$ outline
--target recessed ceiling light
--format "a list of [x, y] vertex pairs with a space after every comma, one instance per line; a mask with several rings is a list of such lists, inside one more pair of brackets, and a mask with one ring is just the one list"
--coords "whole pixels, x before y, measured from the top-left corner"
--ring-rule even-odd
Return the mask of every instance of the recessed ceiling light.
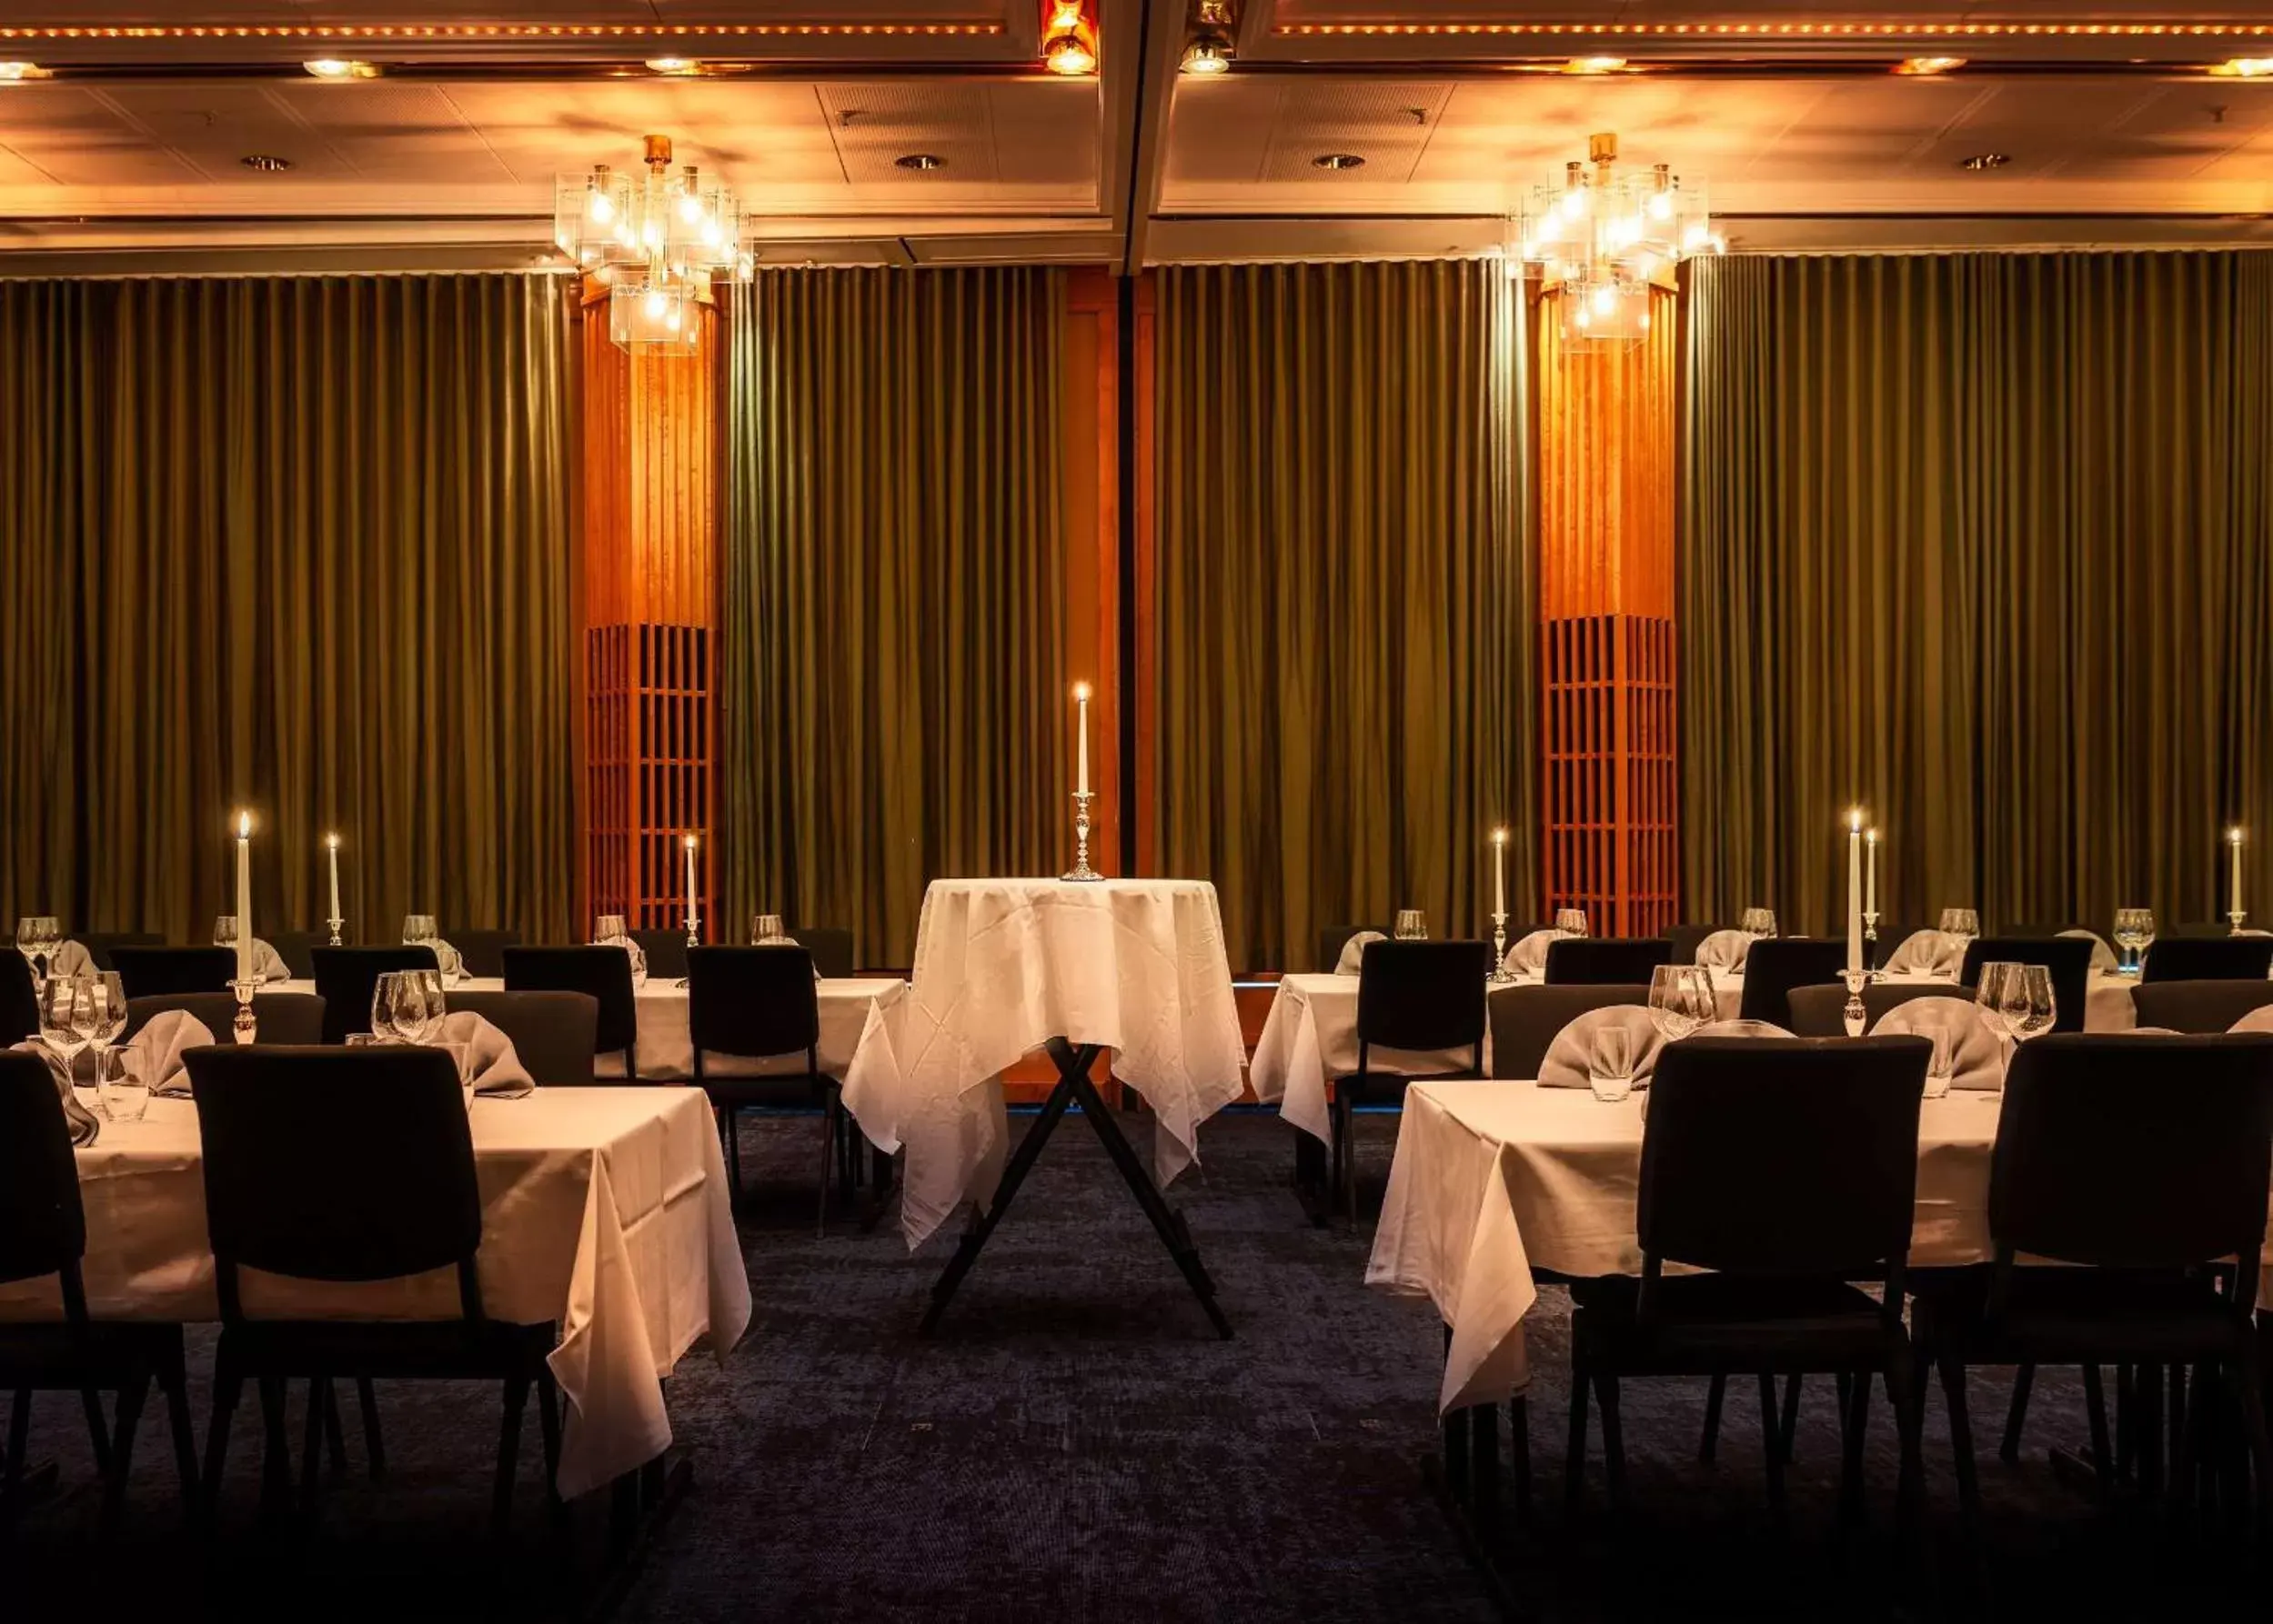
[[304, 62], [305, 72], [319, 79], [332, 81], [376, 78], [384, 71], [376, 64], [356, 59], [323, 58]]
[[1597, 75], [1614, 73], [1623, 70], [1627, 66], [1627, 60], [1622, 57], [1606, 55], [1572, 57], [1564, 65], [1563, 72], [1577, 75]]
[[51, 71], [29, 61], [0, 61], [0, 83], [20, 83], [51, 77]]
[[659, 75], [682, 76], [699, 75], [702, 70], [703, 65], [699, 59], [679, 56], [660, 56], [645, 60], [645, 65], [650, 71]]
[[1896, 68], [1896, 74], [1919, 76], [1932, 76], [1946, 74], [1965, 66], [1967, 59], [1956, 56], [1914, 56], [1904, 59]]
[[934, 171], [944, 167], [946, 161], [939, 155], [927, 153], [914, 153], [902, 155], [894, 160], [896, 166], [905, 169], [922, 172]]
[[1232, 65], [1230, 45], [1227, 41], [1217, 35], [1204, 35], [1192, 40], [1187, 46], [1180, 65], [1184, 74], [1199, 76], [1213, 76], [1226, 74]]
[[2273, 76], [2273, 58], [2234, 58], [2211, 67], [2208, 72], [2221, 76], [2258, 77]]
[[291, 161], [282, 157], [261, 154], [246, 155], [239, 159], [240, 164], [246, 167], [261, 173], [275, 173], [287, 170], [293, 166]]
[[1328, 153], [1316, 155], [1312, 161], [1314, 166], [1330, 171], [1342, 171], [1353, 170], [1363, 166], [1365, 160], [1362, 155], [1347, 153]]
[[2011, 162], [2010, 155], [2002, 153], [1989, 152], [1971, 155], [1960, 160], [1958, 166], [1968, 171], [1980, 172], [2003, 167]]

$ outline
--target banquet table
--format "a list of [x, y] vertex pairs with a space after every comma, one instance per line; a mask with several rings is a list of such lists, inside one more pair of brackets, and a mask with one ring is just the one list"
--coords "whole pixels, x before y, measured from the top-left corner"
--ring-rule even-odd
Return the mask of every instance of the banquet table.
[[[867, 1030], [906, 993], [907, 984], [896, 977], [825, 978], [815, 983], [820, 1026], [818, 1060], [822, 1072], [842, 1078]], [[682, 1080], [693, 1076], [688, 990], [672, 979], [650, 977], [635, 993], [637, 1036], [635, 1053], [639, 1078], [641, 1082]], [[720, 1078], [804, 1071], [805, 1058], [800, 1054], [756, 1059], [720, 1056], [705, 1059], [705, 1073]], [[464, 977], [451, 990], [505, 991], [504, 980], [493, 977]], [[610, 1053], [597, 1057], [595, 1072], [603, 1078], [622, 1076], [621, 1056]], [[262, 991], [315, 992], [312, 980], [275, 982]]]
[[[1071, 1104], [1080, 1104], [1138, 1197], [1162, 1233], [1214, 1318], [1211, 1287], [1159, 1191], [1197, 1159], [1198, 1124], [1241, 1096], [1243, 1050], [1216, 895], [1212, 884], [1192, 880], [994, 878], [933, 881], [920, 914], [911, 990], [870, 1023], [844, 1079], [844, 1103], [871, 1141], [887, 1151], [906, 1148], [901, 1229], [912, 1250], [969, 1199], [979, 1213], [933, 1298], [935, 1315], [1009, 1202], [1040, 1144]], [[1011, 1161], [1000, 1074], [1023, 1056], [1055, 1041], [1061, 1082]], [[1112, 1050], [1114, 1077], [1143, 1097], [1154, 1122], [1154, 1175], [1146, 1175], [1086, 1076], [1101, 1051]]]
[[[1606, 1104], [1586, 1090], [1543, 1088], [1532, 1081], [1418, 1082], [1408, 1091], [1381, 1218], [1365, 1278], [1373, 1288], [1430, 1298], [1451, 1333], [1439, 1403], [1444, 1411], [1495, 1402], [1523, 1391], [1529, 1380], [1522, 1322], [1537, 1297], [1535, 1269], [1578, 1277], [1639, 1273], [1642, 1260], [1634, 1232], [1645, 1094]], [[1986, 1209], [1991, 1155], [2003, 1097], [1999, 1091], [1954, 1091], [1921, 1104], [1912, 1265], [1921, 1267], [1976, 1264], [1992, 1257]], [[2268, 1269], [2261, 1300], [2273, 1300], [2273, 1268]]]
[[[702, 1337], [721, 1359], [745, 1332], [750, 1315], [749, 1282], [734, 1228], [719, 1144], [704, 1096], [696, 1089], [644, 1087], [545, 1088], [519, 1099], [478, 1098], [468, 1115], [483, 1208], [483, 1240], [477, 1260], [486, 1313], [504, 1322], [558, 1324], [560, 1341], [548, 1359], [568, 1406], [558, 1473], [558, 1492], [568, 1498], [618, 1479], [662, 1456], [672, 1438], [661, 1382]], [[96, 1141], [75, 1151], [87, 1228], [84, 1274], [89, 1307], [97, 1318], [194, 1322], [217, 1319], [214, 1263], [207, 1242], [197, 1109], [189, 1098], [156, 1098], [140, 1123], [104, 1122]], [[407, 1281], [347, 1285], [285, 1280], [246, 1270], [243, 1287], [247, 1315], [367, 1319], [453, 1318], [458, 1313], [454, 1273], [445, 1269]], [[59, 1314], [56, 1285], [49, 1278], [0, 1287], [0, 1318]], [[309, 1155], [337, 1155], [337, 1147], [311, 1146]]]

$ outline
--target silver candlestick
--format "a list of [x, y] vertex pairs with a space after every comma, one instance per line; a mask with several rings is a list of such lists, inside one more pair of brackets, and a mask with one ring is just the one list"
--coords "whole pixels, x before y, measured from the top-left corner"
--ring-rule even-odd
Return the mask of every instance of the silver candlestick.
[[2229, 911], [2228, 915], [2230, 927], [2230, 934], [2237, 937], [2242, 934], [2247, 915], [2246, 910], [2237, 908]]
[[701, 945], [699, 931], [699, 921], [698, 915], [690, 911], [687, 917], [687, 933], [686, 947], [692, 948]]
[[1875, 983], [1879, 977], [1880, 972], [1876, 967], [1876, 947], [1878, 939], [1876, 927], [1879, 915], [1875, 911], [1866, 911], [1863, 916], [1866, 924], [1865, 939], [1866, 946], [1866, 958], [1868, 965], [1867, 978]]
[[1504, 912], [1495, 912], [1492, 916], [1494, 922], [1493, 967], [1487, 979], [1492, 984], [1510, 984], [1515, 978], [1505, 970], [1506, 937], [1505, 925], [1509, 916]]
[[1089, 804], [1092, 798], [1091, 791], [1075, 791], [1072, 797], [1076, 805], [1075, 830], [1077, 838], [1077, 858], [1073, 868], [1060, 877], [1065, 881], [1097, 881], [1105, 877], [1091, 868], [1088, 857], [1088, 845], [1091, 825]]
[[328, 945], [335, 947], [343, 946], [342, 930], [346, 920], [337, 917], [334, 917], [327, 920], [330, 930]]
[[233, 979], [228, 984], [236, 997], [237, 1006], [233, 1021], [233, 1037], [236, 1044], [251, 1045], [256, 1041], [256, 1023], [253, 1009], [254, 997], [262, 984], [259, 979]]
[[1869, 979], [1868, 972], [1842, 971], [1842, 978], [1847, 986], [1849, 996], [1842, 1011], [1848, 1036], [1862, 1036], [1867, 1018], [1866, 1009], [1861, 991]]

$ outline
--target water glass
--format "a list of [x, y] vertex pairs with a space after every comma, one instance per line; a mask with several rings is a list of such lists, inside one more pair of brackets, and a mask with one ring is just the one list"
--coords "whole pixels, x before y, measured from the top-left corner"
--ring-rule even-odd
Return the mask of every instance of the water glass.
[[1695, 965], [1663, 965], [1653, 967], [1648, 997], [1651, 1018], [1659, 1034], [1668, 1041], [1677, 1041], [1715, 1018], [1715, 999], [1708, 968]]
[[1554, 928], [1564, 937], [1584, 937], [1588, 933], [1588, 924], [1586, 913], [1583, 908], [1570, 907], [1556, 910]]
[[1605, 1103], [1623, 1100], [1632, 1093], [1634, 1061], [1634, 1033], [1621, 1025], [1604, 1025], [1593, 1033], [1588, 1053], [1588, 1081], [1595, 1098]]
[[1400, 910], [1396, 913], [1393, 933], [1395, 939], [1408, 941], [1427, 940], [1428, 930], [1423, 910], [1408, 908]]
[[132, 1048], [106, 1050], [99, 1058], [96, 1070], [96, 1096], [103, 1115], [113, 1123], [130, 1124], [140, 1121], [146, 1113], [152, 1092], [144, 1055]]
[[1958, 939], [1961, 948], [1979, 936], [1980, 930], [1977, 913], [1973, 908], [1951, 907], [1943, 909], [1939, 925], [1941, 933]]
[[213, 935], [213, 943], [215, 947], [235, 949], [237, 946], [239, 931], [239, 921], [236, 916], [218, 916], [216, 919]]
[[448, 1042], [438, 1046], [449, 1055], [458, 1075], [466, 1108], [469, 1111], [475, 1097], [475, 1080], [472, 1067], [472, 1045], [466, 1043]]
[[1757, 939], [1774, 938], [1777, 933], [1777, 925], [1775, 912], [1768, 907], [1754, 907], [1744, 909], [1740, 919], [1739, 929]]
[[1940, 1028], [1928, 1033], [1932, 1048], [1925, 1082], [1924, 1098], [1940, 1098], [1947, 1096], [1953, 1082], [1957, 1045], [1956, 1038], [1947, 1028]]
[[619, 914], [601, 914], [597, 916], [593, 938], [596, 945], [613, 944], [625, 938], [627, 935], [625, 917]]
[[760, 914], [754, 917], [751, 927], [750, 942], [755, 946], [786, 945], [791, 939], [786, 931], [782, 916], [776, 914]]
[[402, 941], [405, 946], [430, 946], [436, 942], [438, 933], [435, 916], [409, 914], [405, 917], [402, 930]]

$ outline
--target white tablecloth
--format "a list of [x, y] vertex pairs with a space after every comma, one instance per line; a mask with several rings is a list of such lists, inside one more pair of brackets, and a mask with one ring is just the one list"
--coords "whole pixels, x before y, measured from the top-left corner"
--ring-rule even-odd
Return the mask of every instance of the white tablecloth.
[[[895, 977], [823, 979], [816, 983], [820, 1018], [819, 1063], [823, 1073], [842, 1078], [870, 1023], [904, 995], [908, 985]], [[669, 978], [650, 978], [636, 994], [636, 1059], [641, 1082], [682, 1080], [693, 1076], [688, 990]], [[706, 1061], [706, 1073], [725, 1078], [803, 1070], [805, 1061], [801, 1054], [756, 1060], [718, 1056]], [[506, 988], [501, 978], [467, 977], [452, 990], [500, 991]], [[622, 1075], [621, 1058], [612, 1053], [598, 1057], [596, 1072], [604, 1078]], [[312, 980], [277, 983], [263, 991], [315, 992]]]
[[928, 889], [920, 919], [911, 991], [870, 1025], [845, 1079], [845, 1103], [871, 1141], [889, 1150], [907, 1147], [901, 1226], [910, 1248], [928, 1238], [967, 1198], [987, 1204], [999, 1185], [1008, 1138], [999, 1074], [1053, 1037], [1113, 1049], [1113, 1075], [1142, 1094], [1156, 1120], [1155, 1170], [1164, 1185], [1196, 1159], [1197, 1125], [1241, 1095], [1243, 1050], [1215, 891], [1208, 882], [1166, 879], [1064, 882], [1049, 878], [937, 880]]
[[[641, 1087], [542, 1089], [522, 1099], [476, 1099], [469, 1115], [485, 1219], [478, 1267], [486, 1312], [505, 1322], [558, 1324], [562, 1339], [548, 1360], [569, 1407], [558, 1476], [560, 1493], [575, 1496], [660, 1455], [672, 1437], [659, 1382], [706, 1332], [721, 1358], [748, 1328], [749, 1283], [735, 1233], [719, 1144], [703, 1094], [692, 1089]], [[192, 1321], [217, 1319], [196, 1108], [188, 1099], [156, 1098], [140, 1124], [104, 1123], [97, 1142], [76, 1152], [88, 1229], [84, 1277], [96, 1317]], [[245, 1299], [248, 1314], [360, 1318], [452, 1318], [458, 1310], [454, 1274], [445, 1270], [406, 1282], [340, 1287], [246, 1275]], [[0, 1287], [0, 1315], [60, 1312], [52, 1280]], [[313, 1145], [309, 1155], [335, 1156], [337, 1146]]]
[[[1428, 1297], [1453, 1334], [1439, 1399], [1445, 1409], [1504, 1398], [1523, 1389], [1528, 1379], [1522, 1322], [1536, 1298], [1536, 1268], [1577, 1277], [1638, 1273], [1642, 1263], [1634, 1231], [1643, 1132], [1642, 1095], [1607, 1105], [1583, 1090], [1548, 1088], [1520, 1081], [1416, 1083], [1408, 1092], [1366, 1282], [1393, 1292]], [[1954, 1091], [1942, 1099], [1922, 1101], [1911, 1262], [1919, 1267], [1978, 1263], [1992, 1256], [1986, 1212], [1990, 1162], [2002, 1093]]]

